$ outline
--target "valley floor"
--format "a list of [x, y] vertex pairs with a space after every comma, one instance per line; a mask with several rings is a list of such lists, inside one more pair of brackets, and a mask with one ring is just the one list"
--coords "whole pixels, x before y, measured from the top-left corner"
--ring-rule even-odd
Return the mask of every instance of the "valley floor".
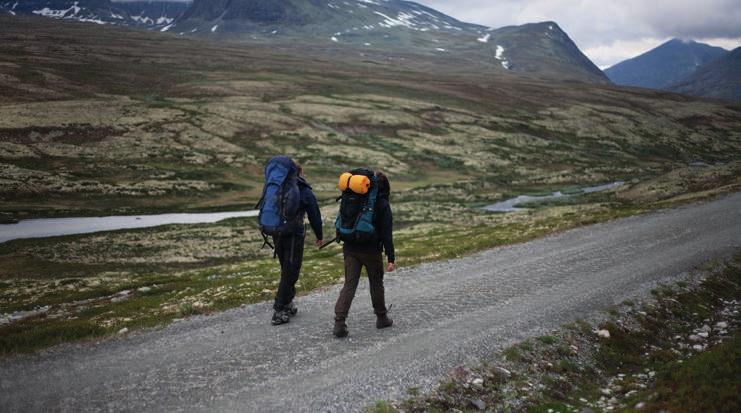
[[349, 320], [350, 338], [338, 341], [331, 336], [332, 306], [339, 290], [336, 286], [299, 298], [300, 313], [290, 324], [276, 328], [269, 325], [270, 308], [266, 302], [208, 316], [191, 317], [162, 329], [131, 334], [113, 340], [59, 346], [34, 355], [9, 357], [0, 362], [0, 404], [11, 410], [151, 410], [172, 409], [238, 411], [355, 411], [379, 399], [403, 397], [407, 388], [430, 389], [442, 374], [459, 363], [478, 363], [494, 350], [531, 336], [539, 336], [567, 322], [591, 316], [612, 305], [644, 296], [657, 284], [681, 279], [686, 272], [709, 260], [729, 258], [741, 249], [741, 194], [735, 193], [710, 201], [579, 228], [529, 242], [480, 252], [465, 258], [423, 264], [387, 277], [388, 302], [393, 303], [394, 328], [376, 331], [365, 285], [359, 291]]

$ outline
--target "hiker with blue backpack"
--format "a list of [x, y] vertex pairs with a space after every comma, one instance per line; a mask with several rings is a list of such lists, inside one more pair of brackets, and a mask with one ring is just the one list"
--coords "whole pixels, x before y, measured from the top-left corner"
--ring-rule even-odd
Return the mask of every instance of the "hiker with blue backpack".
[[305, 236], [304, 217], [308, 214], [309, 221], [316, 238], [315, 245], [320, 248], [323, 239], [321, 214], [316, 198], [309, 183], [304, 178], [302, 168], [287, 156], [276, 156], [269, 161], [265, 168], [265, 184], [262, 197], [257, 206], [260, 211], [258, 219], [265, 244], [274, 248], [274, 254], [279, 260], [281, 267], [281, 276], [273, 307], [274, 313], [271, 321], [274, 326], [289, 322], [291, 317], [297, 314], [298, 309], [293, 301], [296, 295], [295, 286], [299, 276], [303, 258]]
[[346, 320], [359, 282], [362, 268], [365, 267], [369, 281], [372, 306], [376, 315], [376, 327], [380, 329], [390, 327], [394, 322], [387, 316], [388, 310], [385, 304], [385, 293], [383, 281], [384, 271], [382, 252], [385, 251], [388, 261], [386, 272], [393, 272], [395, 259], [393, 237], [393, 219], [389, 201], [390, 189], [389, 181], [384, 174], [366, 169], [356, 169], [345, 173], [340, 178], [339, 187], [342, 192], [340, 199], [340, 210], [336, 222], [337, 240], [343, 242], [343, 250], [345, 273], [344, 284], [335, 306], [335, 322], [333, 333], [337, 338], [348, 336]]

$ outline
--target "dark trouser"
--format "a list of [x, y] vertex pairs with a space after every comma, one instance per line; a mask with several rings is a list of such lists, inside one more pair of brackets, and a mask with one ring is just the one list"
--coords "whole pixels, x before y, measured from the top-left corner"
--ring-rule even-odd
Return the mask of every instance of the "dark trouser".
[[360, 278], [362, 267], [365, 267], [369, 279], [371, 299], [374, 311], [378, 315], [386, 314], [385, 298], [383, 280], [384, 275], [382, 254], [380, 252], [368, 254], [362, 253], [344, 252], [345, 279], [344, 285], [341, 291], [335, 307], [335, 319], [339, 321], [347, 318]]
[[281, 268], [281, 277], [278, 289], [274, 303], [274, 308], [277, 312], [282, 309], [294, 299], [295, 295], [295, 285], [298, 279], [302, 263], [304, 246], [304, 235], [288, 235], [290, 236], [277, 237], [273, 237], [276, 254], [280, 262]]

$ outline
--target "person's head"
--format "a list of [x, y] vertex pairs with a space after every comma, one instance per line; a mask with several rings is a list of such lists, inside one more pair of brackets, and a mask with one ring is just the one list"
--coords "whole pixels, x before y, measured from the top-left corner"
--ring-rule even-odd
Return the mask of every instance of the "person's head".
[[378, 170], [375, 174], [377, 178], [378, 186], [379, 186], [378, 191], [379, 197], [383, 197], [388, 199], [390, 195], [390, 184], [387, 176], [383, 173]]
[[295, 161], [294, 162], [297, 172], [297, 176], [301, 177], [304, 176], [304, 170], [302, 165]]

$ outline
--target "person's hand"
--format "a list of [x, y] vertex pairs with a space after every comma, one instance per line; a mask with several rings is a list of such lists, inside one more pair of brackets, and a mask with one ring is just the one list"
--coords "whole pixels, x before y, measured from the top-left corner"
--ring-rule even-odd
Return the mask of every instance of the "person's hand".
[[389, 262], [386, 269], [386, 272], [393, 272], [395, 270], [395, 266], [394, 262]]
[[319, 239], [318, 238], [315, 242], [315, 246], [318, 248], [322, 247], [323, 245], [323, 240]]

